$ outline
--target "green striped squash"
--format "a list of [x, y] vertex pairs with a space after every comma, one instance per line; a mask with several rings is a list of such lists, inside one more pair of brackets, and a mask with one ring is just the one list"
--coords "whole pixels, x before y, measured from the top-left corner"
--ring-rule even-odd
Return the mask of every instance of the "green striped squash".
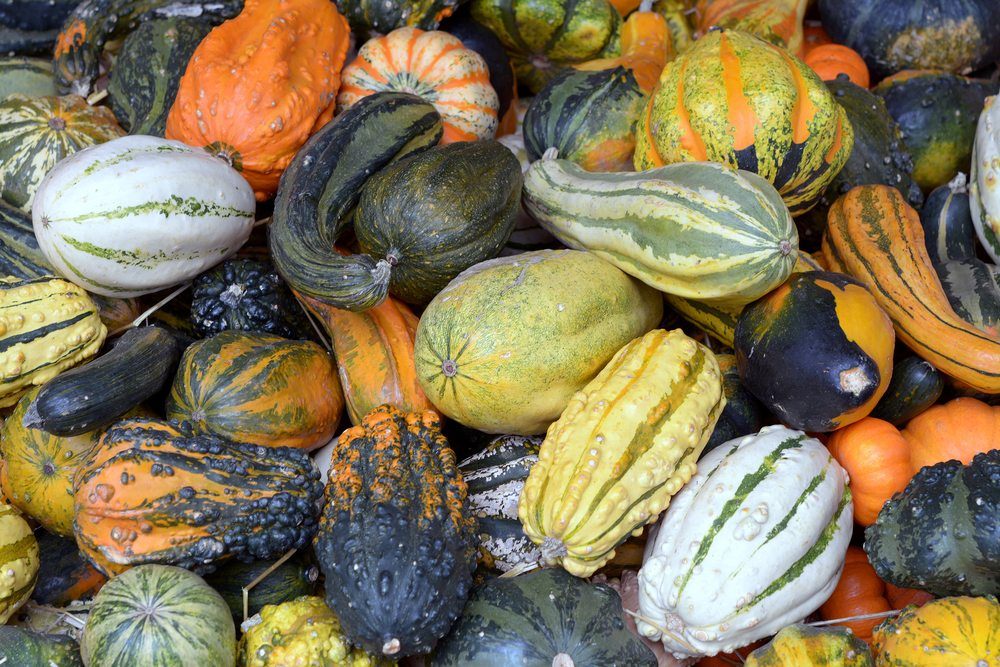
[[976, 257], [976, 231], [971, 212], [971, 206], [965, 174], [959, 173], [952, 181], [937, 188], [929, 194], [920, 212], [920, 219], [923, 229], [926, 248], [931, 262], [936, 265], [953, 260], [963, 260]]
[[0, 584], [0, 624], [6, 623], [13, 613], [28, 600], [35, 586], [40, 563], [38, 543], [32, 530], [16, 509], [6, 504], [0, 504], [0, 572], [4, 572]]
[[[838, 581], [852, 530], [853, 506], [845, 473], [819, 441], [781, 426], [770, 426], [753, 435], [720, 445], [699, 461], [698, 472], [673, 499], [658, 527], [639, 574], [640, 635], [663, 642], [666, 649], [678, 655], [713, 655], [747, 645], [807, 616], [828, 598]], [[667, 635], [658, 628], [670, 628]]]
[[26, 211], [30, 211], [34, 197], [43, 179], [61, 159], [84, 148], [112, 140], [124, 134], [111, 112], [107, 108], [88, 105], [82, 97], [71, 95], [60, 97], [31, 97], [15, 93], [0, 101], [0, 193], [4, 200]]
[[16, 57], [0, 58], [0, 100], [14, 94], [21, 94], [31, 96], [51, 96], [56, 95], [56, 91], [51, 61], [38, 58]]
[[888, 388], [870, 415], [900, 427], [908, 421], [932, 406], [941, 396], [944, 389], [944, 377], [928, 362], [914, 355], [909, 355], [900, 359], [895, 363]]
[[0, 274], [20, 278], [37, 278], [56, 273], [39, 248], [34, 232], [30, 215], [16, 207], [0, 200]]
[[568, 247], [592, 252], [649, 285], [667, 293], [686, 298], [723, 300], [731, 304], [745, 304], [765, 294], [788, 278], [797, 259], [798, 235], [788, 210], [775, 188], [755, 174], [708, 162], [675, 164], [646, 172], [588, 173], [567, 160], [543, 159], [532, 164], [525, 177], [523, 201], [529, 213]]
[[[266, 605], [276, 605], [312, 593], [319, 575], [316, 567], [308, 564], [304, 558], [294, 557], [278, 565], [273, 561], [253, 561], [248, 563], [232, 560], [222, 563], [216, 571], [205, 576], [205, 581], [222, 596], [229, 607], [237, 624], [258, 613]], [[247, 607], [244, 615], [243, 588], [247, 588]]]
[[159, 565], [141, 565], [127, 571], [108, 582], [96, 596], [81, 638], [81, 651], [84, 664], [90, 667], [234, 667], [236, 654], [235, 626], [229, 609], [222, 597], [197, 575], [179, 567]]

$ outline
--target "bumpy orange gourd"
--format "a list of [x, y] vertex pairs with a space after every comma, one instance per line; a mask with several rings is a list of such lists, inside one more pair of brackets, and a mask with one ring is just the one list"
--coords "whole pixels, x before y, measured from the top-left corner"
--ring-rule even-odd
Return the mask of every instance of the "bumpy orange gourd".
[[343, 71], [343, 86], [337, 99], [338, 109], [342, 112], [363, 98], [379, 91], [395, 91], [412, 93], [431, 103], [442, 116], [444, 127], [443, 144], [460, 141], [472, 141], [494, 137], [497, 128], [499, 103], [497, 95], [490, 84], [488, 65], [478, 53], [464, 47], [459, 39], [445, 32], [405, 27], [368, 41], [360, 49], [356, 59]]
[[827, 446], [832, 455], [849, 474], [851, 491], [854, 502], [854, 515], [856, 522], [863, 526], [872, 525], [884, 504], [894, 493], [902, 491], [912, 476], [909, 445], [894, 425], [879, 419], [867, 417], [834, 432], [829, 439]]
[[962, 397], [955, 399], [945, 404], [933, 406], [910, 421], [901, 433], [909, 444], [911, 469], [914, 474], [923, 467], [953, 459], [959, 460], [967, 466], [976, 454], [1000, 448], [1000, 407], [994, 407], [975, 399]]
[[676, 55], [668, 25], [665, 18], [652, 10], [652, 0], [643, 0], [642, 4], [624, 23], [621, 30], [621, 56], [588, 61], [575, 66], [577, 69], [590, 71], [607, 69], [622, 66], [632, 71], [641, 89], [647, 94], [653, 90], [666, 63], [673, 59]]
[[282, 172], [308, 137], [331, 119], [350, 36], [346, 20], [330, 0], [247, 0], [241, 14], [211, 31], [195, 51], [180, 82], [178, 93], [167, 119], [166, 138], [205, 148], [228, 159], [253, 186], [258, 200], [265, 200], [275, 193]]
[[699, 0], [695, 8], [697, 19], [697, 31], [702, 34], [714, 27], [746, 31], [777, 45], [786, 47], [792, 53], [800, 57], [803, 53], [803, 21], [809, 0]]
[[804, 62], [816, 72], [819, 77], [825, 81], [836, 79], [839, 74], [846, 74], [851, 82], [864, 88], [868, 88], [870, 83], [870, 75], [864, 59], [855, 51], [849, 47], [837, 44], [826, 44], [810, 48], [804, 57]]

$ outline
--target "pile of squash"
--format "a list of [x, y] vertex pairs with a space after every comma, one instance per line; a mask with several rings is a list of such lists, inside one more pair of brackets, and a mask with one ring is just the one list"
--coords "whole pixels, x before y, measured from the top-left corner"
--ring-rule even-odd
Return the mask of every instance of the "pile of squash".
[[33, 667], [577, 666], [980, 667], [1000, 666], [1000, 5], [991, 0], [28, 0], [0, 3], [0, 145], [0, 664]]

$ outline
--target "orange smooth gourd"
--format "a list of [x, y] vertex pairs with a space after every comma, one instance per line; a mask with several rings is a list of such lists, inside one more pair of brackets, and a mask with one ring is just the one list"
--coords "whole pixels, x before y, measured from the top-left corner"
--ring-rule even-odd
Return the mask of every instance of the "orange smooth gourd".
[[652, 10], [652, 0], [643, 0], [642, 4], [624, 23], [621, 30], [621, 56], [589, 61], [576, 65], [576, 69], [590, 71], [607, 69], [622, 66], [632, 71], [640, 88], [648, 94], [653, 90], [667, 62], [673, 59], [676, 55], [668, 25], [664, 17]]
[[911, 468], [914, 474], [923, 467], [956, 458], [967, 466], [976, 454], [994, 449], [1000, 449], [1000, 407], [994, 407], [975, 399], [962, 397], [955, 399], [945, 404], [933, 406], [910, 421], [901, 433], [909, 443]]
[[[820, 608], [820, 614], [825, 621], [887, 612], [893, 609], [886, 595], [886, 585], [878, 576], [868, 561], [867, 556], [861, 548], [852, 546], [847, 549], [844, 567], [839, 582], [830, 597]], [[857, 637], [867, 642], [871, 641], [873, 628], [882, 622], [885, 618], [876, 618], [845, 622], [839, 624], [851, 629]]]
[[835, 80], [839, 74], [846, 74], [853, 83], [864, 88], [868, 88], [870, 84], [870, 75], [866, 64], [860, 54], [846, 46], [835, 44], [825, 44], [810, 49], [803, 58], [804, 62], [815, 71], [818, 76], [825, 81]]

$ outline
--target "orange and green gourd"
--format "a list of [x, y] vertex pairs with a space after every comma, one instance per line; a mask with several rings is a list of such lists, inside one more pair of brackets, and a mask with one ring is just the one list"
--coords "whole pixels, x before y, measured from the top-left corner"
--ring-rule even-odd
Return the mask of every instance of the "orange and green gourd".
[[978, 597], [948, 597], [932, 601], [920, 607], [909, 607], [899, 615], [886, 621], [875, 629], [872, 647], [878, 667], [994, 667], [1000, 654], [1000, 605], [994, 596]]
[[865, 643], [848, 629], [836, 626], [824, 628], [798, 624], [785, 627], [766, 645], [755, 650], [746, 658], [745, 667], [873, 667], [872, 655]]
[[699, 0], [695, 8], [697, 19], [697, 28], [700, 33], [705, 34], [714, 27], [748, 32], [776, 45], [784, 47], [800, 58], [804, 52], [804, 42], [803, 21], [810, 0]]
[[621, 56], [591, 60], [574, 66], [577, 69], [587, 71], [609, 69], [621, 66], [627, 68], [633, 73], [640, 88], [647, 95], [652, 92], [666, 63], [673, 59], [676, 55], [668, 23], [664, 17], [652, 10], [652, 0], [643, 0], [641, 6], [627, 18], [621, 29]]

